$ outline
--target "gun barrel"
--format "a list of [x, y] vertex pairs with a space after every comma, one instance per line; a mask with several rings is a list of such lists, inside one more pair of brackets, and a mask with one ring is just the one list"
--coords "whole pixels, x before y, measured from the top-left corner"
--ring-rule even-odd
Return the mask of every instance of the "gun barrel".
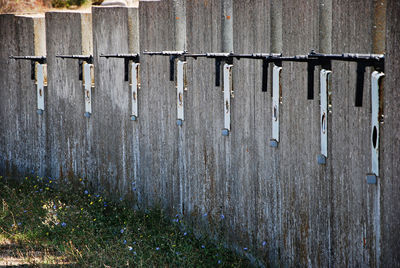
[[14, 56], [13, 55], [9, 56], [10, 59], [19, 60], [28, 60], [36, 62], [42, 63], [42, 64], [46, 62], [46, 57], [44, 56]]
[[143, 54], [152, 56], [153, 55], [162, 55], [162, 52], [155, 52], [149, 51], [145, 51], [141, 53]]
[[77, 59], [81, 61], [85, 61], [90, 64], [93, 63], [93, 56], [91, 55], [56, 55], [56, 57], [61, 58], [66, 58]]
[[252, 53], [250, 54], [231, 54], [233, 58], [234, 57], [240, 59], [240, 58], [257, 59], [274, 60], [274, 59], [278, 60], [282, 58], [282, 54], [280, 53]]
[[305, 55], [298, 55], [294, 56], [271, 56], [266, 58], [268, 61], [268, 59], [272, 61], [282, 61], [299, 62], [307, 62], [311, 60], [314, 60]]
[[183, 56], [187, 57], [191, 57], [195, 58], [199, 57], [216, 58], [235, 58], [239, 59], [243, 58], [252, 59], [270, 59], [270, 60], [274, 59], [278, 60], [281, 59], [282, 55], [281, 53], [256, 53], [246, 54], [226, 53], [188, 53]]
[[188, 53], [184, 55], [186, 56], [184, 57], [191, 57], [195, 58], [200, 57], [205, 57], [208, 55], [205, 53]]
[[86, 60], [84, 59], [89, 59], [93, 57], [92, 55], [56, 55], [56, 57], [61, 58], [66, 58], [81, 59]]
[[339, 60], [346, 61], [363, 61], [361, 60], [370, 61], [379, 61], [384, 60], [384, 54], [365, 54], [353, 53], [333, 54], [325, 54], [312, 52], [308, 55], [311, 57], [321, 59]]
[[369, 60], [380, 60], [384, 59], [384, 54], [365, 54], [349, 53], [345, 53], [344, 52], [343, 57], [348, 59]]
[[165, 55], [182, 55], [188, 52], [186, 51], [162, 51], [162, 54]]
[[250, 54], [252, 58], [260, 59], [269, 58], [275, 58], [282, 57], [282, 53], [254, 53]]
[[181, 56], [186, 54], [188, 52], [184, 51], [160, 51], [156, 52], [152, 51], [144, 51], [143, 54], [152, 56], [153, 55], [171, 56]]
[[183, 56], [188, 57], [192, 57], [197, 58], [197, 57], [218, 58], [234, 58], [241, 59], [239, 58], [258, 59], [275, 59], [279, 60], [279, 59], [283, 58], [281, 53], [252, 53], [246, 54], [226, 53], [222, 53], [216, 52], [218, 53], [188, 53]]
[[111, 58], [131, 58], [133, 59], [139, 57], [139, 54], [137, 53], [133, 54], [104, 54], [100, 55], [100, 57]]
[[248, 58], [261, 59], [268, 58], [272, 59], [277, 58], [281, 58], [282, 54], [280, 53], [263, 53], [241, 54], [237, 54], [230, 52], [229, 53], [225, 52], [200, 53], [189, 53], [186, 51], [160, 51], [156, 52], [152, 51], [144, 51], [143, 54], [148, 55], [152, 55], [173, 56], [180, 56], [198, 58], [196, 57], [218, 58]]
[[206, 57], [210, 58], [223, 57], [228, 57], [234, 55], [231, 53], [206, 53]]

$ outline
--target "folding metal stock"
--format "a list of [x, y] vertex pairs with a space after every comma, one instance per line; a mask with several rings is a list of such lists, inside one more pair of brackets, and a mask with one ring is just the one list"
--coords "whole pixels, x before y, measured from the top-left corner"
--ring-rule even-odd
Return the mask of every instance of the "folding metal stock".
[[328, 156], [328, 127], [329, 101], [329, 97], [331, 93], [331, 70], [322, 69], [320, 72], [320, 133], [321, 153], [317, 159], [319, 164], [326, 164], [326, 160]]
[[232, 69], [233, 65], [231, 64], [225, 63], [223, 67], [223, 81], [224, 103], [224, 128], [222, 131], [222, 135], [227, 136], [228, 136], [231, 128], [231, 97], [233, 97], [233, 92], [232, 73]]
[[275, 65], [274, 64], [273, 71], [273, 87], [272, 108], [272, 137], [270, 141], [270, 146], [273, 147], [277, 147], [279, 142], [279, 116], [279, 108], [281, 101], [281, 82], [280, 82], [282, 67]]
[[379, 173], [379, 153], [380, 131], [380, 124], [383, 119], [382, 106], [381, 104], [382, 100], [381, 96], [382, 92], [381, 85], [381, 78], [384, 77], [384, 73], [376, 71], [374, 71], [371, 76], [371, 105], [372, 109], [371, 118], [371, 162], [372, 172], [367, 175], [367, 184], [376, 184]]
[[44, 56], [11, 56], [8, 58], [18, 60], [30, 60], [31, 62], [31, 79], [36, 81], [35, 82], [37, 87], [37, 113], [39, 114], [43, 114], [44, 108], [44, 87], [47, 86], [47, 70], [46, 57]]
[[83, 81], [85, 101], [85, 113], [84, 115], [89, 118], [92, 113], [91, 104], [91, 89], [94, 83], [94, 79], [93, 68], [94, 68], [93, 61], [93, 56], [91, 55], [56, 55], [56, 57], [65, 59], [66, 58], [79, 60], [79, 67], [78, 71], [79, 75], [79, 80]]
[[[130, 82], [129, 86], [131, 90], [131, 120], [136, 121], [138, 117], [138, 91], [140, 88], [140, 54], [108, 54], [106, 55], [100, 55], [100, 57], [111, 58], [120, 58], [124, 59], [124, 81]], [[130, 71], [130, 78], [129, 75], [129, 69]]]
[[177, 124], [181, 126], [184, 120], [184, 97], [185, 83], [186, 77], [185, 79], [186, 73], [185, 75], [186, 65], [186, 61], [182, 61], [178, 60], [177, 65], [177, 87], [176, 85], [177, 91]]

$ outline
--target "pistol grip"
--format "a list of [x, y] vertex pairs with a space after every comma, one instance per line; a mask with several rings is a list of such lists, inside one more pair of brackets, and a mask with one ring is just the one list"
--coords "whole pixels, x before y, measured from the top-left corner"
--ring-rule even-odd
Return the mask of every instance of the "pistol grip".
[[83, 69], [82, 71], [83, 65], [83, 60], [79, 59], [78, 67], [79, 79], [81, 82], [83, 79]]
[[36, 63], [35, 61], [31, 61], [31, 80], [35, 80], [36, 78]]
[[313, 63], [309, 62], [307, 63], [308, 81], [307, 98], [309, 100], [315, 99], [314, 98], [314, 74], [315, 66]]
[[128, 58], [124, 58], [124, 81], [129, 81], [129, 60]]
[[221, 60], [217, 59], [216, 58], [215, 65], [215, 86], [218, 87], [220, 86], [220, 77], [221, 69], [220, 71], [221, 67], [220, 69], [221, 64]]
[[360, 107], [362, 106], [363, 94], [364, 76], [365, 70], [365, 65], [361, 63], [357, 63], [357, 71], [356, 88], [355, 101], [355, 105], [356, 107]]
[[170, 71], [170, 81], [174, 81], [174, 74], [175, 66], [174, 68], [175, 64], [175, 56], [171, 55], [169, 58], [170, 67], [169, 65]]
[[262, 71], [262, 92], [267, 92], [268, 78], [268, 72], [269, 62], [267, 60], [263, 60]]

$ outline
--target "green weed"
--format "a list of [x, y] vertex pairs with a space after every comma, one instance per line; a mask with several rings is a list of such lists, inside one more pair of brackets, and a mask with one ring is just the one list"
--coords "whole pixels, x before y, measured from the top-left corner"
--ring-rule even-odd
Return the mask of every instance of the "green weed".
[[73, 6], [74, 5], [79, 6], [83, 5], [86, 1], [87, 0], [51, 0], [51, 5], [56, 8], [60, 8]]

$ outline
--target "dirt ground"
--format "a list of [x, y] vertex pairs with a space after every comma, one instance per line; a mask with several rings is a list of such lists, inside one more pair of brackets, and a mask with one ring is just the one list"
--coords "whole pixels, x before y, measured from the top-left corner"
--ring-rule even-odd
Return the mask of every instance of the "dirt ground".
[[54, 252], [50, 252], [47, 250], [39, 249], [31, 247], [25, 245], [21, 245], [17, 244], [10, 240], [6, 239], [0, 241], [0, 267], [9, 267], [40, 266], [40, 267], [45, 266], [74, 266], [74, 264], [67, 261], [62, 256], [58, 256]]

